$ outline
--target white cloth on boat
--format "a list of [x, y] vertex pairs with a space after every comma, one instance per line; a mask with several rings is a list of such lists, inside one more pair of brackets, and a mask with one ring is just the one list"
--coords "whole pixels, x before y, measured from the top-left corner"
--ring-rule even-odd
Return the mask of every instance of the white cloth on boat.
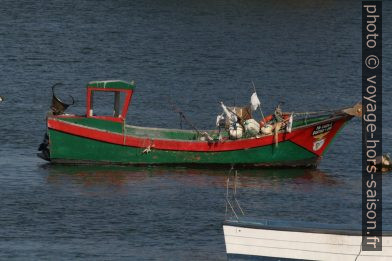
[[216, 119], [216, 125], [217, 127], [221, 126], [221, 121], [222, 123], [225, 119], [225, 116], [224, 118], [223, 114], [219, 115], [218, 115]]
[[251, 97], [250, 103], [251, 105], [252, 110], [255, 111], [261, 104], [261, 103], [258, 97], [256, 92], [254, 92]]
[[291, 114], [289, 120], [287, 124], [286, 131], [289, 133], [291, 133], [292, 129], [293, 119], [293, 114]]
[[230, 122], [231, 125], [236, 123], [237, 121], [237, 117], [233, 112], [229, 111], [225, 105], [221, 101], [221, 106], [227, 118]]

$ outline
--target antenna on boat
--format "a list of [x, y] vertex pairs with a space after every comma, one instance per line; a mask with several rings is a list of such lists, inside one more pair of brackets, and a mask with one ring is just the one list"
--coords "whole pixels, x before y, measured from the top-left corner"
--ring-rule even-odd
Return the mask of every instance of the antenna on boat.
[[234, 185], [234, 199], [237, 205], [237, 207], [238, 207], [242, 214], [243, 216], [244, 214], [243, 209], [241, 207], [238, 200], [237, 199], [236, 195], [237, 189], [237, 184], [238, 174], [237, 170], [235, 170]]
[[[232, 173], [234, 169], [234, 165], [233, 163], [229, 172], [226, 183], [226, 210], [225, 215], [227, 219], [228, 211], [229, 207], [237, 220], [239, 220], [239, 218], [235, 209], [237, 207], [240, 211], [243, 216], [244, 214], [244, 212], [239, 203], [239, 202], [236, 197], [236, 186], [238, 174], [237, 170], [235, 170], [235, 172], [233, 180], [233, 192], [231, 196], [229, 192], [230, 180], [231, 173]], [[231, 198], [235, 201], [236, 205], [232, 204], [232, 203], [230, 199]]]
[[230, 177], [230, 175], [233, 169], [233, 164], [229, 172], [227, 179], [227, 183], [226, 186], [227, 184], [226, 193], [226, 218], [227, 220], [228, 209], [228, 205], [231, 208], [232, 212], [235, 216], [237, 220], [239, 219], [233, 206], [230, 201], [229, 194]]
[[226, 217], [228, 212], [229, 196], [229, 183], [230, 181], [229, 174], [226, 180], [226, 192], [225, 207], [226, 211], [225, 209], [225, 215]]

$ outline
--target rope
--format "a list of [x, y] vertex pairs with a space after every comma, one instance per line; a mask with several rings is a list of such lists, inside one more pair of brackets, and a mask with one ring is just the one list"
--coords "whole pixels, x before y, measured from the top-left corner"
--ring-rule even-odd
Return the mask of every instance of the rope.
[[[313, 115], [318, 114], [322, 114], [326, 113], [324, 114], [334, 113], [338, 113], [342, 110], [319, 110], [321, 111], [305, 112], [294, 112], [293, 115], [298, 116]], [[282, 114], [289, 114], [289, 112], [285, 112]]]
[[183, 128], [183, 121], [182, 116], [180, 111], [179, 113], [180, 127], [182, 130]]

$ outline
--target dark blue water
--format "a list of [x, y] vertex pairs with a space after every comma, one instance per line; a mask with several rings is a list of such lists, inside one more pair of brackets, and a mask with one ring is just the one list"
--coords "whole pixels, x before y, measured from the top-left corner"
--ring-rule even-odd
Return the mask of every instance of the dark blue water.
[[[269, 113], [280, 100], [285, 110], [306, 111], [351, 105], [361, 99], [361, 10], [359, 1], [315, 0], [213, 1], [0, 1], [0, 93], [6, 99], [0, 106], [0, 259], [43, 260], [72, 260], [77, 259], [100, 260], [226, 260], [221, 222], [224, 218], [227, 170], [196, 170], [176, 168], [88, 167], [48, 166], [34, 155], [45, 131], [45, 114], [50, 102], [50, 86], [58, 81], [66, 84], [62, 91], [73, 95], [77, 101], [69, 112], [84, 113], [86, 83], [92, 80], [119, 79], [136, 81], [137, 87], [127, 120], [129, 124], [177, 128], [179, 124], [178, 115], [172, 112], [165, 97], [171, 96], [198, 128], [212, 128], [215, 123], [215, 117], [220, 111], [218, 101], [236, 105], [248, 103], [252, 91], [251, 80], [255, 83], [265, 112]], [[240, 201], [247, 215], [263, 218], [356, 224], [361, 222], [361, 132], [360, 120], [351, 121], [336, 140], [318, 170], [241, 170], [238, 184]], [[391, 151], [392, 139], [390, 110], [392, 57], [391, 48], [391, 3], [384, 1], [384, 116], [383, 127], [385, 152]], [[384, 175], [384, 224], [391, 224], [392, 180], [391, 175]]]

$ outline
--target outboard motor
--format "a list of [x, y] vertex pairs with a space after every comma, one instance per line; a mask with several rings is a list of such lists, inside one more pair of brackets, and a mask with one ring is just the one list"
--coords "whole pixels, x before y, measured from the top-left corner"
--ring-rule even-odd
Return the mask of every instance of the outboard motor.
[[64, 114], [65, 110], [70, 106], [74, 104], [74, 98], [70, 95], [72, 102], [71, 104], [68, 104], [60, 100], [55, 94], [54, 90], [56, 86], [62, 85], [62, 83], [57, 83], [52, 86], [52, 100], [50, 109], [54, 116], [55, 115], [59, 115]]
[[40, 151], [41, 152], [37, 153], [37, 156], [45, 160], [50, 161], [49, 141], [49, 137], [47, 131], [44, 136], [44, 138], [42, 142], [39, 146], [38, 151]]
[[[50, 109], [47, 116], [52, 115], [59, 115], [64, 114], [65, 110], [70, 106], [74, 104], [74, 98], [70, 95], [72, 102], [71, 104], [68, 104], [62, 101], [55, 95], [55, 91], [54, 91], [56, 86], [62, 85], [62, 83], [57, 83], [52, 86], [52, 99]], [[44, 138], [42, 142], [39, 146], [38, 151], [41, 151], [37, 155], [41, 158], [50, 162], [49, 138], [47, 131], [44, 136]]]

